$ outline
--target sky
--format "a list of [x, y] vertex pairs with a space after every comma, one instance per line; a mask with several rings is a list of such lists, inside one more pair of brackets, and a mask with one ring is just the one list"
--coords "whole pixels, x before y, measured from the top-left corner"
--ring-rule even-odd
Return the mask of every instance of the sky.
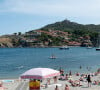
[[16, 32], [20, 32], [24, 33], [28, 31], [38, 29], [46, 25], [67, 19], [73, 22], [76, 22], [82, 24], [100, 24], [100, 0], [0, 0], [0, 35], [11, 34], [12, 34]]

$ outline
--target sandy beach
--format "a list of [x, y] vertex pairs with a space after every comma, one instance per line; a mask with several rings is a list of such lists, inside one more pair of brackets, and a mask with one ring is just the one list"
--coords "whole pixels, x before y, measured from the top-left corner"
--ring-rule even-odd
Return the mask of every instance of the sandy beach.
[[[41, 84], [41, 89], [39, 90], [55, 90], [56, 84], [58, 86], [59, 90], [65, 90], [65, 85], [67, 84], [69, 86], [70, 90], [100, 90], [100, 85], [98, 84], [99, 85], [94, 85], [94, 81], [98, 81], [99, 80], [100, 82], [100, 74], [96, 75], [91, 75], [92, 82], [91, 87], [88, 87], [88, 83], [86, 79], [84, 77], [84, 81], [80, 81], [80, 86], [72, 86], [70, 82], [68, 81], [70, 80], [74, 81], [79, 80], [81, 76], [79, 75], [80, 76], [72, 75], [72, 76], [67, 79], [69, 80], [59, 80], [58, 78], [57, 83], [54, 83], [54, 79], [51, 79], [50, 83], [45, 89], [45, 86], [43, 86], [47, 83], [47, 79], [43, 80]], [[1, 88], [0, 86], [0, 90], [29, 90], [28, 84], [29, 86], [29, 80], [14, 79], [7, 79], [5, 80], [1, 80], [2, 84], [3, 84]]]

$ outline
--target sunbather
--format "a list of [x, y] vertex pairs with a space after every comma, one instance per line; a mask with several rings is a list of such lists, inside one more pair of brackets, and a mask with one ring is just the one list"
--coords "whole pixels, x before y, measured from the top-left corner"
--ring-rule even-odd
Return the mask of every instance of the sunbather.
[[74, 81], [70, 84], [74, 87], [79, 86], [79, 87], [83, 85], [80, 85], [80, 81], [78, 80], [76, 80]]
[[69, 86], [66, 84], [65, 89], [66, 90], [70, 90]]

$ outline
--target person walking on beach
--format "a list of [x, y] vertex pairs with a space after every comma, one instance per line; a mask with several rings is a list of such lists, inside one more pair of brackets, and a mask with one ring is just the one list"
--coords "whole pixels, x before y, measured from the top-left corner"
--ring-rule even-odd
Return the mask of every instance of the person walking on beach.
[[70, 90], [68, 85], [66, 83], [65, 90]]
[[56, 86], [55, 90], [59, 90], [58, 86], [56, 84]]
[[55, 76], [54, 79], [54, 83], [57, 83], [57, 76]]
[[87, 76], [88, 87], [91, 87], [91, 81], [92, 83], [90, 75]]

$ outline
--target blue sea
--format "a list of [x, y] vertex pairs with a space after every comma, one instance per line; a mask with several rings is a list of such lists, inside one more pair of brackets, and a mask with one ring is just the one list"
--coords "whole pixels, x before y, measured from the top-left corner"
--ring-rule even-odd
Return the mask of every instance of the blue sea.
[[[61, 50], [58, 48], [0, 48], [0, 79], [5, 78], [17, 78], [23, 73], [27, 70], [31, 69], [32, 68], [42, 67], [47, 68], [51, 68], [59, 70], [59, 68], [60, 68], [64, 69], [67, 74], [71, 69], [72, 73], [79, 72], [84, 73], [88, 72], [87, 73], [96, 71], [99, 67], [100, 69], [100, 51], [96, 51], [95, 48], [89, 49], [88, 49], [85, 47], [70, 47], [70, 49], [68, 50]], [[50, 58], [53, 53], [57, 58], [55, 59], [50, 59]], [[80, 70], [80, 66], [82, 67]]]

